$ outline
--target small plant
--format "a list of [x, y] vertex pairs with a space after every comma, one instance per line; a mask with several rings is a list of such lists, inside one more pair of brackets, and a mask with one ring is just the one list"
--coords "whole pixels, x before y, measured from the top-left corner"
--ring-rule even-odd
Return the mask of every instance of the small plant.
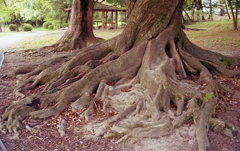
[[9, 30], [12, 31], [16, 31], [16, 25], [14, 24], [10, 24], [9, 26]]
[[53, 30], [54, 28], [54, 26], [53, 25], [49, 25], [48, 28], [49, 29]]
[[32, 31], [32, 27], [33, 28], [31, 24], [25, 24], [23, 28], [24, 31]]
[[227, 59], [221, 59], [220, 61], [225, 63], [226, 65], [226, 66], [230, 67], [232, 65], [232, 61]]
[[44, 22], [43, 24], [43, 28], [46, 29], [48, 29], [49, 25], [53, 25], [49, 22]]
[[209, 101], [212, 100], [214, 94], [213, 93], [213, 92], [209, 93], [206, 93], [204, 99], [205, 101]]

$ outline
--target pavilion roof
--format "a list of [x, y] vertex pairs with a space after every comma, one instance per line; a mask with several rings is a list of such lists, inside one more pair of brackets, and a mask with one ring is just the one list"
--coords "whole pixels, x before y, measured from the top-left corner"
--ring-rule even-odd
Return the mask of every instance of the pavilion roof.
[[[94, 11], [126, 11], [126, 10], [112, 6], [107, 5], [105, 4], [99, 3], [95, 3], [94, 7]], [[71, 11], [71, 8], [67, 8], [65, 9], [63, 10], [65, 11]]]
[[97, 11], [126, 11], [123, 9], [112, 6], [107, 5], [100, 3], [96, 3], [94, 6], [94, 10]]

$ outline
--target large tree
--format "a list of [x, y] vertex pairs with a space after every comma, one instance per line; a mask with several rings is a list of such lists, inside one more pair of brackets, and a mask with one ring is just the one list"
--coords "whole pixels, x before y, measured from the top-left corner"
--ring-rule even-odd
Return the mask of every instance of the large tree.
[[57, 51], [72, 50], [83, 48], [92, 45], [101, 41], [103, 40], [94, 36], [92, 28], [93, 28], [93, 0], [73, 0], [72, 5], [71, 13], [70, 24], [66, 32], [61, 38], [60, 40], [51, 46], [47, 46], [42, 48], [43, 49], [49, 48], [53, 51]]
[[[3, 77], [12, 76], [16, 76], [20, 81], [16, 87], [14, 93], [19, 96], [23, 96], [23, 99], [5, 108], [5, 112], [1, 116], [1, 129], [7, 129], [16, 133], [23, 123], [28, 124], [29, 119], [45, 119], [54, 116], [59, 116], [62, 111], [70, 105], [73, 112], [81, 112], [80, 119], [90, 120], [96, 109], [101, 108], [103, 112], [111, 116], [101, 119], [100, 125], [96, 126], [92, 125], [96, 136], [103, 135], [115, 124], [119, 127], [124, 127], [125, 132], [114, 127], [117, 132], [121, 132], [125, 135], [121, 140], [134, 137], [160, 137], [169, 133], [191, 119], [194, 121], [199, 150], [205, 150], [209, 144], [207, 134], [209, 127], [214, 130], [224, 133], [230, 136], [239, 131], [239, 127], [214, 117], [214, 113], [216, 108], [218, 95], [217, 90], [229, 90], [219, 83], [215, 81], [212, 75], [240, 75], [240, 70], [231, 71], [226, 67], [230, 61], [233, 66], [240, 64], [240, 57], [228, 57], [206, 50], [200, 48], [189, 41], [182, 29], [182, 12], [184, 0], [170, 0], [166, 1], [154, 0], [130, 0], [126, 1], [128, 18], [126, 27], [121, 34], [107, 41], [102, 42], [83, 49], [79, 49], [68, 54], [38, 65], [32, 65], [21, 67]], [[42, 93], [37, 93], [30, 96], [25, 96], [28, 90], [38, 88], [43, 88]], [[85, 1], [78, 3], [73, 3], [74, 7], [80, 7]], [[83, 15], [84, 14], [79, 13], [79, 19]]]

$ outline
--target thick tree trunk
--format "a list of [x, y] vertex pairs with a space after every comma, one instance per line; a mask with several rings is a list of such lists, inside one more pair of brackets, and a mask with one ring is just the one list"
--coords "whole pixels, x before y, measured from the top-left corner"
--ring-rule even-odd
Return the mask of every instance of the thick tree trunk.
[[[133, 0], [126, 5], [132, 9], [128, 11], [128, 24], [122, 33], [118, 36], [114, 38], [86, 48], [74, 51], [70, 54], [39, 65], [31, 65], [17, 69], [3, 77], [11, 76], [15, 76], [21, 80], [16, 87], [14, 93], [24, 99], [9, 106], [1, 116], [1, 128], [17, 133], [17, 129], [21, 127], [22, 123], [28, 123], [27, 115], [34, 119], [45, 119], [53, 116], [58, 117], [63, 110], [70, 104], [72, 111], [81, 114], [80, 119], [89, 121], [93, 115], [100, 112], [106, 115], [113, 115], [106, 119], [103, 117], [100, 124], [92, 125], [96, 136], [104, 135], [111, 129], [124, 136], [119, 141], [130, 138], [155, 137], [160, 137], [168, 134], [188, 121], [193, 119], [196, 130], [196, 138], [199, 150], [205, 150], [209, 143], [207, 136], [209, 127], [216, 131], [221, 130], [222, 133], [230, 136], [239, 131], [238, 127], [215, 118], [213, 117], [217, 103], [217, 90], [224, 88], [212, 78], [212, 74], [234, 75], [240, 74], [240, 70], [232, 71], [226, 68], [227, 63], [231, 62], [234, 65], [239, 65], [240, 61], [239, 57], [228, 57], [202, 49], [191, 43], [186, 36], [182, 29], [182, 13], [184, 0], [170, 0], [166, 1], [152, 0]], [[26, 93], [29, 89], [33, 89], [40, 86], [44, 86], [43, 92], [31, 96], [25, 97]], [[192, 78], [193, 74], [198, 79]], [[72, 21], [71, 26], [76, 25]], [[81, 3], [74, 3], [76, 6]], [[73, 30], [69, 28], [69, 33]]]
[[[87, 0], [89, 1], [83, 0], [73, 0], [73, 2], [71, 12], [70, 24], [67, 31], [66, 32], [59, 41], [52, 45], [52, 51], [58, 51], [73, 50], [80, 49], [85, 47], [90, 46], [101, 41], [102, 41], [102, 39], [96, 38], [93, 33], [93, 0]], [[48, 47], [43, 47], [44, 50]]]

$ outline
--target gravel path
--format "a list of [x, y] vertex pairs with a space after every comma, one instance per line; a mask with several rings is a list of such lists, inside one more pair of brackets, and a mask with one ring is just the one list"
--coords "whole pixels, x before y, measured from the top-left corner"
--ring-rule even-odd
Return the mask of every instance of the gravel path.
[[22, 41], [26, 38], [34, 36], [42, 35], [48, 33], [44, 31], [34, 31], [34, 33], [27, 33], [29, 32], [15, 34], [11, 35], [5, 36], [0, 37], [0, 67], [1, 67], [4, 57], [4, 52], [8, 51], [12, 51], [16, 49], [18, 49], [18, 43]]
[[13, 49], [17, 49], [18, 48], [17, 44], [25, 39], [25, 38], [39, 35], [45, 34], [48, 32], [42, 31], [34, 31], [34, 33], [26, 33], [28, 32], [17, 34], [5, 36], [0, 37], [0, 52], [8, 51]]

